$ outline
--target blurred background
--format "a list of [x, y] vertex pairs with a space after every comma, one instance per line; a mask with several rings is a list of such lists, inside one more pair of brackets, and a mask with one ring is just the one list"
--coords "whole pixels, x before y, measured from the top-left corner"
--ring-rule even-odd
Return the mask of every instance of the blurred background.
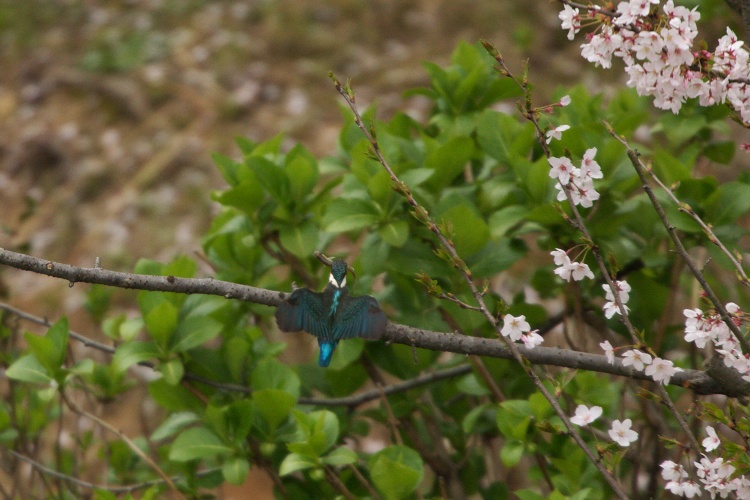
[[[487, 39], [500, 49], [511, 67], [520, 69], [523, 59], [530, 59], [530, 76], [537, 86], [536, 103], [546, 103], [555, 86], [582, 83], [593, 91], [606, 91], [607, 80], [624, 81], [622, 71], [600, 72], [583, 63], [578, 53], [582, 37], [571, 43], [559, 26], [557, 3], [484, 0], [333, 0], [316, 2], [284, 0], [0, 0], [0, 247], [89, 268], [99, 256], [105, 268], [129, 272], [140, 257], [167, 261], [176, 255], [200, 252], [201, 238], [216, 211], [210, 193], [224, 184], [211, 159], [212, 151], [238, 157], [233, 138], [241, 135], [260, 142], [283, 132], [289, 145], [300, 142], [318, 156], [335, 154], [341, 120], [341, 101], [326, 74], [332, 69], [342, 81], [351, 77], [360, 107], [376, 102], [382, 119], [401, 108], [420, 120], [428, 115], [427, 102], [419, 97], [402, 98], [404, 90], [428, 83], [422, 60], [445, 65], [458, 42]], [[0, 299], [35, 314], [53, 319], [68, 314], [73, 329], [97, 338], [97, 329], [83, 310], [86, 287], [9, 269], [0, 269]], [[142, 419], [150, 411], [136, 390], [103, 416], [127, 433], [138, 433]], [[720, 2], [703, 2], [701, 12], [715, 17], [706, 38], [723, 32], [730, 13]], [[123, 305], [134, 306], [134, 292], [118, 291], [114, 299]], [[255, 498], [262, 498], [257, 481], [269, 486], [263, 475], [250, 475]], [[245, 498], [239, 490], [223, 492], [226, 498]], [[211, 276], [210, 266], [203, 264], [198, 275]], [[118, 411], [118, 406], [138, 413]]]

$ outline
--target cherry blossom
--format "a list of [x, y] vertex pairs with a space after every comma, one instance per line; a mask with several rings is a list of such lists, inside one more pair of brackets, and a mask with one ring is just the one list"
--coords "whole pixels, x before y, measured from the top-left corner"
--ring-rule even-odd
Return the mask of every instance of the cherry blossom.
[[668, 481], [665, 488], [673, 494], [690, 498], [700, 495], [701, 491], [700, 487], [692, 480], [678, 481]]
[[[609, 320], [614, 314], [618, 314], [621, 312], [615, 301], [615, 297], [607, 283], [601, 286], [605, 291], [605, 297], [607, 301], [603, 307], [606, 316]], [[625, 305], [629, 300], [629, 293], [631, 289], [630, 285], [625, 281], [616, 281], [615, 286], [621, 301]], [[629, 307], [625, 306], [626, 311], [629, 311]]]
[[563, 11], [559, 13], [559, 18], [562, 22], [562, 29], [569, 29], [567, 36], [568, 40], [573, 40], [575, 35], [581, 29], [581, 23], [579, 11], [577, 8], [573, 8], [566, 4], [565, 3]]
[[709, 452], [715, 450], [719, 446], [721, 442], [716, 433], [715, 429], [711, 426], [706, 426], [706, 433], [709, 435], [702, 442], [704, 449]]
[[566, 131], [566, 130], [570, 129], [570, 125], [560, 125], [549, 130], [545, 135], [547, 137], [546, 142], [548, 145], [553, 139], [560, 140], [562, 136], [562, 132]]
[[570, 418], [571, 423], [581, 426], [587, 425], [598, 419], [603, 414], [603, 409], [597, 405], [590, 408], [582, 404], [577, 406], [574, 416]]
[[552, 167], [549, 173], [549, 177], [558, 179], [562, 185], [566, 185], [569, 183], [571, 174], [575, 168], [569, 158], [565, 157], [558, 158], [554, 157], [550, 157], [548, 161], [551, 167]]
[[509, 337], [512, 341], [517, 341], [521, 339], [522, 335], [530, 330], [530, 326], [523, 315], [516, 317], [507, 313], [503, 319], [504, 325], [501, 331], [502, 336]]
[[599, 346], [604, 350], [606, 358], [609, 363], [610, 364], [614, 364], [614, 359], [615, 357], [613, 348], [609, 341], [605, 341], [599, 344]]
[[609, 436], [622, 447], [628, 447], [630, 444], [638, 439], [638, 433], [631, 429], [632, 422], [631, 419], [625, 419], [624, 421], [614, 420], [611, 428], [609, 431]]
[[534, 330], [523, 334], [520, 339], [530, 350], [537, 346], [543, 343], [543, 338], [538, 332], [538, 330]]
[[568, 281], [572, 279], [579, 281], [586, 277], [592, 279], [595, 277], [587, 264], [571, 261], [564, 250], [557, 249], [550, 253], [554, 258], [555, 264], [560, 266], [554, 270], [555, 274], [559, 275], [563, 280]]
[[[720, 38], [714, 51], [693, 49], [698, 33], [696, 22], [701, 18], [696, 8], [690, 9], [682, 6], [675, 6], [672, 0], [665, 2], [660, 15], [656, 6], [660, 0], [631, 0], [619, 2], [610, 23], [604, 20], [596, 5], [583, 14], [567, 5], [559, 15], [563, 29], [568, 30], [568, 38], [572, 39], [580, 31], [583, 20], [592, 20], [592, 25], [599, 25], [592, 33], [586, 34], [586, 42], [581, 45], [581, 54], [586, 60], [605, 68], [612, 67], [612, 56], [622, 59], [629, 78], [627, 85], [636, 89], [640, 95], [654, 97], [654, 106], [677, 113], [687, 99], [697, 98], [701, 106], [710, 106], [728, 101], [745, 122], [750, 122], [750, 86], [747, 82], [747, 76], [750, 72], [750, 54], [744, 44], [731, 29], [727, 29], [726, 35]], [[690, 68], [701, 67], [700, 72]]]
[[652, 356], [648, 354], [638, 350], [630, 350], [623, 354], [623, 366], [633, 366], [634, 370], [643, 371], [646, 366], [652, 364]]
[[653, 359], [652, 363], [646, 367], [645, 372], [646, 375], [652, 377], [654, 381], [659, 382], [666, 385], [674, 374], [682, 369], [674, 367], [673, 361], [666, 360], [658, 357]]
[[666, 480], [673, 480], [678, 481], [689, 476], [688, 475], [683, 466], [676, 463], [668, 460], [661, 463], [660, 465], [662, 469], [662, 477]]

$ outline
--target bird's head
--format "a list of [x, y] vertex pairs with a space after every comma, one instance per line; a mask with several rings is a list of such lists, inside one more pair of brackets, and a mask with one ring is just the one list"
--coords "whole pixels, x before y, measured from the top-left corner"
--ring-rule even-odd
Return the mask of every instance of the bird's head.
[[329, 283], [337, 288], [342, 288], [346, 287], [347, 265], [345, 261], [337, 258], [331, 262], [331, 272], [329, 278]]

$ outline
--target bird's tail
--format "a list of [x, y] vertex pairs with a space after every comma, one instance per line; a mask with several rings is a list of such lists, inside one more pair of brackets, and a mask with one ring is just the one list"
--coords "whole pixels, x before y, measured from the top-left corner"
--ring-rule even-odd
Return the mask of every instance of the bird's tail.
[[325, 367], [329, 366], [334, 351], [337, 345], [338, 341], [319, 341], [320, 351], [318, 363], [320, 367]]

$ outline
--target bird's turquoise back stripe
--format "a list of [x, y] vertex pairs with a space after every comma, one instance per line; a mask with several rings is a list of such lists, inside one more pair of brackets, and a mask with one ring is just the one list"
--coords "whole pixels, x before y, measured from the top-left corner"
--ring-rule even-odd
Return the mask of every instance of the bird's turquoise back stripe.
[[329, 316], [331, 316], [335, 315], [338, 306], [338, 302], [340, 294], [340, 290], [336, 290], [333, 295], [333, 299], [331, 307], [329, 314]]

